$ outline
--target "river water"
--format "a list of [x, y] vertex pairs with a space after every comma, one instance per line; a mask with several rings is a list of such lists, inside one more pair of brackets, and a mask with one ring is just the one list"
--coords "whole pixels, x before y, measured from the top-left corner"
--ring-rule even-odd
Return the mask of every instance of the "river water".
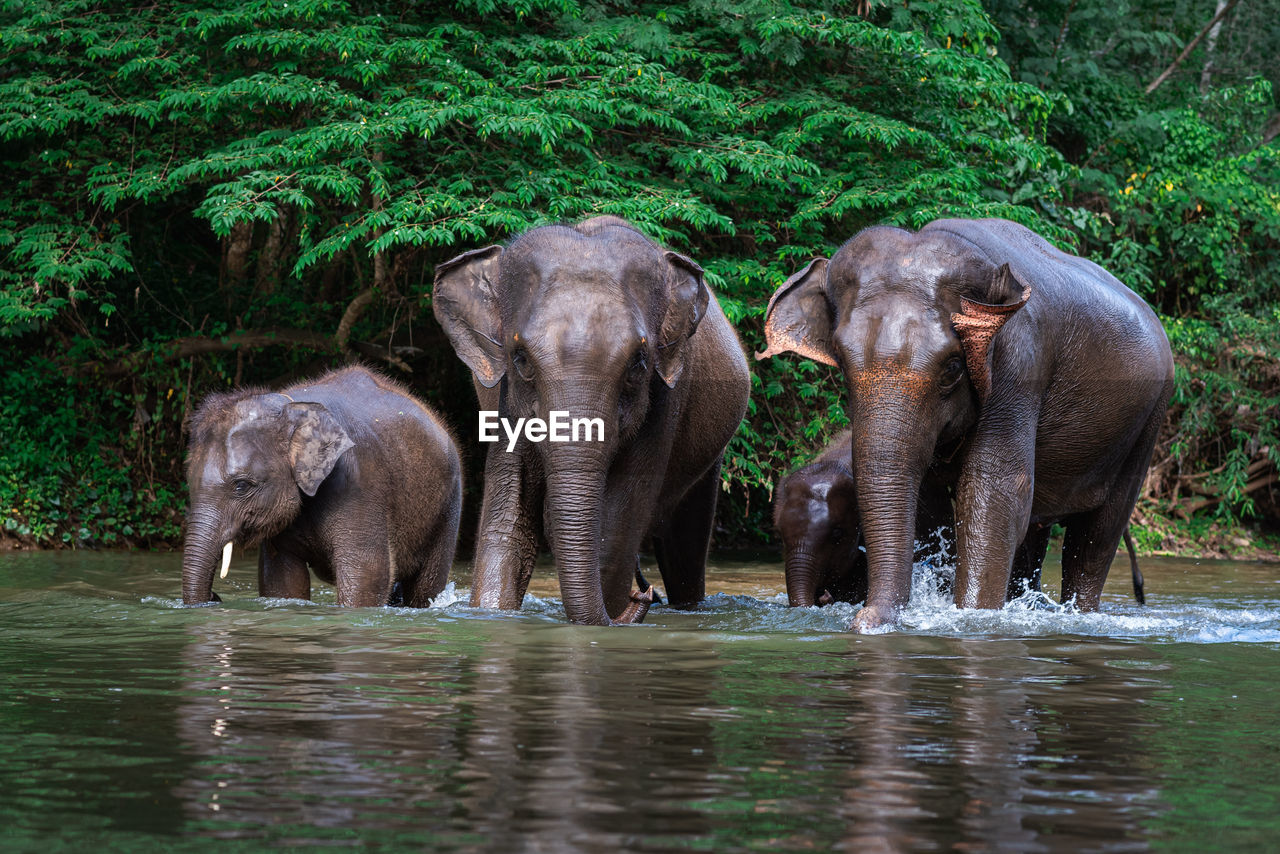
[[[465, 569], [432, 609], [336, 609], [331, 590], [316, 584], [317, 603], [257, 600], [254, 563], [236, 560], [219, 608], [180, 608], [177, 555], [61, 552], [0, 554], [0, 850], [109, 851], [259, 850], [265, 845], [374, 846], [386, 851], [983, 850], [1017, 851], [1275, 850], [1280, 842], [1280, 566], [1147, 558], [1147, 607], [1132, 603], [1125, 562], [1115, 564], [1101, 614], [1081, 615], [1020, 601], [999, 612], [958, 612], [931, 588], [925, 571], [899, 631], [869, 637], [846, 634], [854, 608], [787, 609], [780, 564], [719, 558], [708, 573], [709, 602], [692, 614], [655, 607], [642, 627], [594, 628], [566, 625], [553, 576], [540, 570], [523, 611], [506, 615], [467, 608]], [[1046, 590], [1054, 594], [1056, 568], [1046, 568]]]

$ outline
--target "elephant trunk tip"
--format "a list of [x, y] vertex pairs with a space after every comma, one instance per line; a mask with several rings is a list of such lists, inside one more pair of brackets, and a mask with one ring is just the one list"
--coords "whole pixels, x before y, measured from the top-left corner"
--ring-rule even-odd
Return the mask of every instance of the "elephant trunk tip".
[[619, 617], [615, 620], [615, 624], [637, 624], [642, 622], [657, 596], [654, 586], [650, 585], [645, 591], [633, 591], [630, 595], [630, 602]]

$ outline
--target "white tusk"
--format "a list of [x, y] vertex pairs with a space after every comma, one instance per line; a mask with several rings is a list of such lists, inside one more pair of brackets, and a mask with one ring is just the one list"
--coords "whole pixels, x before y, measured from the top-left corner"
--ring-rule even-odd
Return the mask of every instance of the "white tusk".
[[233, 542], [229, 541], [224, 547], [222, 555], [221, 569], [219, 577], [223, 579], [227, 577], [231, 560], [233, 548]]

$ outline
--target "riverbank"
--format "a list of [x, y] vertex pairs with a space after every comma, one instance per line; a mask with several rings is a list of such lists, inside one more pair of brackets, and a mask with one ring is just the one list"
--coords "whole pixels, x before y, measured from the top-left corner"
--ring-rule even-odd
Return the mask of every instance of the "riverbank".
[[1194, 519], [1187, 521], [1138, 514], [1131, 529], [1135, 542], [1135, 547], [1140, 555], [1270, 562], [1280, 564], [1280, 535], [1262, 530], [1257, 526], [1229, 525], [1210, 520]]

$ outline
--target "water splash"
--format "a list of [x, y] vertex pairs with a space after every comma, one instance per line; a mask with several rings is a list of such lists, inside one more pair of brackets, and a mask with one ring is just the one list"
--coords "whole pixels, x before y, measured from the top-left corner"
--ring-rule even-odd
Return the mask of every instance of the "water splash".
[[[910, 599], [897, 624], [877, 633], [966, 637], [1091, 637], [1133, 639], [1151, 642], [1280, 644], [1280, 598], [1270, 589], [1253, 585], [1247, 595], [1225, 596], [1219, 591], [1190, 595], [1155, 597], [1144, 607], [1127, 600], [1104, 600], [1102, 612], [1084, 613], [1039, 591], [1027, 591], [998, 610], [958, 609], [954, 603], [955, 556], [945, 540], [940, 550], [923, 556], [913, 568]], [[723, 562], [708, 577], [709, 596], [698, 608], [686, 611], [656, 605], [638, 630], [708, 631], [735, 637], [779, 635], [815, 640], [846, 633], [860, 607], [840, 602], [823, 607], [789, 608], [780, 570], [751, 565], [738, 568]], [[248, 587], [215, 609], [195, 609], [206, 612], [199, 619], [218, 620], [217, 614], [253, 612], [309, 612], [310, 618], [383, 622], [395, 624], [459, 620], [510, 621], [563, 624], [566, 613], [558, 596], [528, 594], [520, 610], [512, 612], [470, 607], [468, 589], [450, 581], [428, 609], [395, 608], [361, 609], [358, 614], [336, 607], [330, 588], [317, 588], [315, 601], [256, 598]], [[163, 613], [183, 610], [181, 599], [147, 594], [133, 600]], [[717, 592], [717, 578], [727, 572], [736, 579]]]

